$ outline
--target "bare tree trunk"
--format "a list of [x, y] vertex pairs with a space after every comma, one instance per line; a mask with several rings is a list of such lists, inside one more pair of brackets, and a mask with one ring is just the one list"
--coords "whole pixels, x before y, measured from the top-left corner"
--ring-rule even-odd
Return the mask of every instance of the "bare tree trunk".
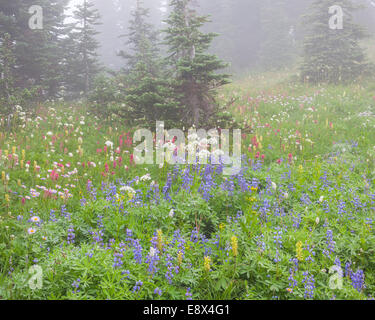
[[193, 122], [196, 128], [199, 126], [200, 116], [200, 114], [199, 101], [196, 95], [196, 94], [193, 93], [191, 100], [191, 104], [193, 109]]

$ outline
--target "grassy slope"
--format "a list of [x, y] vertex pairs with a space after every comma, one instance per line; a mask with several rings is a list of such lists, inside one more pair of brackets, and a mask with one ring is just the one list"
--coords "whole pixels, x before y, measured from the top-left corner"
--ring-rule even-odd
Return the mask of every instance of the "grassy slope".
[[[311, 290], [318, 299], [342, 298], [365, 299], [372, 295], [375, 289], [374, 230], [372, 226], [374, 214], [375, 108], [375, 84], [370, 82], [355, 85], [311, 87], [284, 80], [286, 75], [270, 73], [238, 82], [225, 88], [221, 94], [222, 101], [238, 97], [231, 110], [250, 128], [243, 138], [243, 150], [249, 160], [240, 176], [229, 178], [213, 173], [197, 168], [189, 172], [190, 180], [184, 168], [132, 166], [130, 162], [131, 147], [123, 143], [119, 154], [103, 150], [105, 141], [114, 141], [113, 152], [126, 137], [120, 122], [109, 125], [87, 113], [84, 108], [40, 108], [38, 118], [14, 128], [15, 135], [2, 131], [0, 142], [2, 171], [9, 176], [9, 181], [3, 179], [0, 191], [1, 204], [0, 239], [0, 298], [48, 298], [71, 299], [119, 298], [124, 299], [184, 299], [189, 287], [194, 298], [239, 299], [308, 298]], [[344, 280], [342, 290], [330, 290], [328, 270], [338, 259], [351, 272]], [[30, 290], [28, 268], [35, 263], [43, 268], [43, 290]], [[157, 270], [151, 270], [146, 258], [153, 243], [158, 250]], [[160, 193], [146, 181], [136, 179], [148, 173], [159, 186]], [[136, 196], [119, 188], [126, 182], [138, 192]], [[169, 171], [174, 174], [170, 188], [164, 189]], [[142, 264], [137, 263], [138, 240], [142, 248]], [[80, 278], [80, 292], [75, 293], [73, 284]], [[34, 224], [27, 219], [37, 215], [42, 221]], [[54, 168], [59, 175], [57, 180], [51, 180], [51, 172]], [[69, 234], [75, 234], [75, 243], [67, 244]], [[32, 236], [26, 232], [32, 226], [38, 231]], [[361, 271], [364, 271], [366, 288], [361, 284]], [[134, 287], [137, 281], [143, 281], [140, 291]], [[161, 297], [153, 292], [157, 287], [163, 291]], [[305, 283], [314, 281], [314, 290]], [[194, 229], [199, 226], [197, 242]], [[158, 204], [153, 201], [158, 195], [161, 199]], [[79, 136], [84, 141], [79, 149]], [[88, 187], [88, 180], [92, 181], [94, 187]], [[190, 190], [183, 189], [190, 181]], [[168, 215], [173, 207], [174, 217]]]

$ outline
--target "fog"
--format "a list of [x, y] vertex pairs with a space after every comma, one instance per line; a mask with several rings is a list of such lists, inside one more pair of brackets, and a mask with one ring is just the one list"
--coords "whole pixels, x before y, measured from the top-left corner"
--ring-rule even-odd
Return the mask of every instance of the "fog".
[[[313, 1], [309, 0], [194, 0], [194, 8], [201, 14], [210, 15], [211, 22], [204, 26], [204, 30], [208, 32], [215, 32], [220, 35], [214, 40], [210, 51], [231, 64], [230, 72], [236, 73], [245, 73], [251, 71], [259, 71], [289, 67], [295, 63], [299, 56], [305, 31], [302, 17], [309, 13], [309, 7]], [[126, 34], [131, 12], [136, 6], [136, 0], [92, 0], [101, 15], [103, 24], [96, 29], [101, 33], [97, 37], [101, 45], [99, 52], [101, 61], [108, 67], [120, 70], [124, 61], [118, 57], [117, 53], [120, 49], [124, 49], [124, 39], [118, 38], [122, 35]], [[150, 22], [160, 31], [163, 27], [163, 21], [167, 16], [167, 0], [143, 0], [144, 6], [150, 9]], [[369, 29], [371, 33], [375, 33], [375, 2], [370, 0], [356, 0], [356, 4], [360, 4], [365, 7], [356, 13], [356, 20]], [[69, 4], [73, 6], [83, 1], [74, 0]]]

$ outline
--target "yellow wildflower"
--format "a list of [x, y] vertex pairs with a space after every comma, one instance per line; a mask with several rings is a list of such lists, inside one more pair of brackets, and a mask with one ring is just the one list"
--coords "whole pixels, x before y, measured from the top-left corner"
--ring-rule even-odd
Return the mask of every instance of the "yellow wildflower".
[[210, 265], [211, 261], [211, 258], [209, 256], [205, 256], [204, 259], [204, 267], [207, 272], [210, 271], [211, 267]]
[[177, 260], [178, 261], [178, 265], [181, 266], [183, 258], [183, 253], [180, 249], [180, 251], [178, 251]]
[[303, 253], [302, 242], [300, 241], [299, 240], [296, 244], [296, 256], [299, 261], [303, 261]]
[[255, 202], [256, 200], [256, 198], [254, 197], [250, 197], [249, 200], [249, 202]]
[[236, 236], [232, 236], [231, 241], [233, 255], [235, 258], [238, 254], [238, 240]]
[[162, 231], [163, 230], [159, 229], [157, 231], [157, 246], [160, 252], [162, 251], [163, 241], [163, 236]]

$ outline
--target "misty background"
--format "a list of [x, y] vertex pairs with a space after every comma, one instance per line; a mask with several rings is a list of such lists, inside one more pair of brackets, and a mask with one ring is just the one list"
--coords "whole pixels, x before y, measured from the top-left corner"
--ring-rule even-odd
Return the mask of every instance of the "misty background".
[[[246, 74], [250, 72], [273, 70], [283, 68], [289, 68], [294, 65], [299, 58], [304, 36], [304, 26], [302, 20], [303, 15], [308, 14], [309, 7], [314, 0], [204, 0], [195, 2], [196, 10], [201, 14], [210, 15], [211, 22], [204, 26], [203, 31], [208, 32], [214, 32], [220, 35], [213, 40], [210, 52], [216, 54], [222, 59], [230, 64], [229, 71], [235, 74]], [[101, 15], [101, 25], [95, 27], [99, 33], [96, 37], [100, 44], [98, 52], [100, 61], [105, 67], [115, 70], [122, 69], [125, 60], [118, 56], [119, 50], [126, 49], [126, 38], [119, 36], [126, 35], [131, 15], [131, 11], [135, 9], [137, 0], [91, 0]], [[366, 27], [371, 36], [375, 33], [375, 1], [369, 0], [356, 0], [355, 3], [364, 7], [355, 14], [356, 22]], [[144, 7], [150, 8], [150, 22], [160, 31], [166, 24], [162, 21], [168, 17], [168, 0], [143, 0]], [[71, 0], [66, 14], [71, 14], [77, 5], [82, 4], [83, 0]], [[366, 46], [373, 45], [373, 40], [366, 40]], [[73, 22], [72, 18], [66, 19]]]

